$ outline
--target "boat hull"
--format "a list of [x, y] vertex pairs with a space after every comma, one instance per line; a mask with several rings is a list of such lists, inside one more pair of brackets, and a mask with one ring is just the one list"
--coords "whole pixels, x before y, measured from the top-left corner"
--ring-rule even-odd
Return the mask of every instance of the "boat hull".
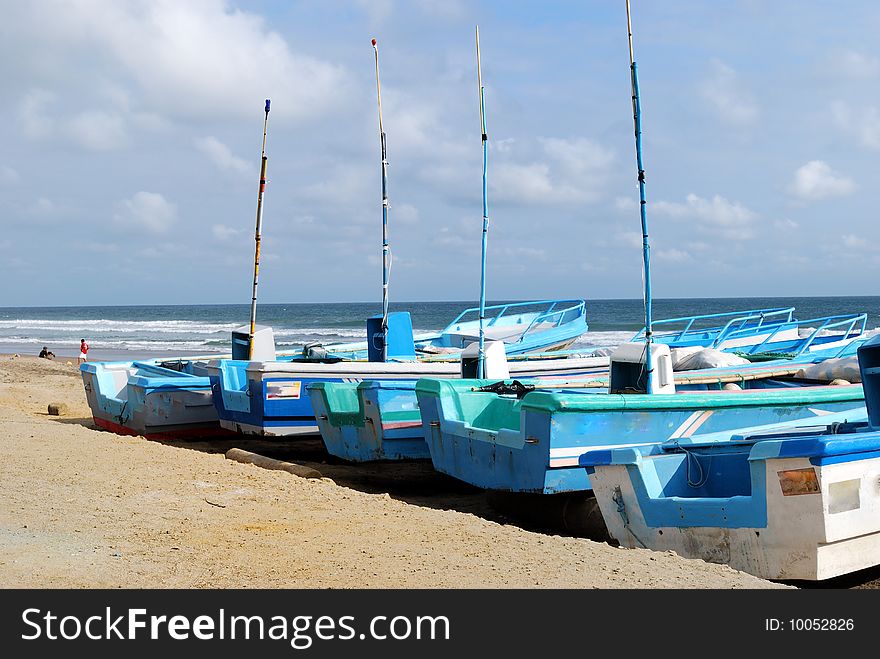
[[308, 391], [325, 447], [330, 454], [351, 462], [394, 460], [430, 459], [430, 453], [424, 437], [415, 394], [415, 382], [393, 382], [371, 381], [356, 385], [341, 383], [317, 383], [309, 386]]
[[98, 362], [81, 364], [81, 372], [87, 399], [96, 426], [119, 434], [144, 436], [149, 439], [192, 439], [228, 435], [228, 431], [221, 427], [215, 408], [209, 378], [171, 371], [148, 363], [128, 362]]
[[472, 390], [488, 382], [426, 380], [419, 381], [416, 391], [425, 437], [435, 469], [477, 487], [501, 491], [552, 494], [590, 490], [592, 486], [586, 471], [578, 466], [578, 458], [584, 452], [602, 447], [648, 445], [671, 439], [686, 443], [710, 436], [719, 440], [744, 427], [832, 418], [865, 419], [864, 395], [860, 385], [833, 387], [821, 386], [759, 391], [699, 392], [657, 396], [602, 394], [528, 393], [522, 400]]
[[[214, 394], [213, 401], [222, 427], [237, 432], [267, 436], [285, 436], [319, 433], [319, 426], [307, 389], [311, 385], [323, 382], [336, 383], [370, 381], [389, 381], [414, 385], [417, 380], [427, 376], [446, 379], [459, 378], [461, 365], [457, 362], [348, 362], [326, 363], [290, 362], [240, 362], [222, 360], [209, 364], [209, 376]], [[543, 359], [510, 361], [508, 367], [512, 377], [532, 377], [539, 375], [550, 377], [579, 377], [607, 370], [608, 357], [587, 358], [571, 357], [556, 359]]]
[[[769, 440], [742, 447], [729, 443], [691, 454], [663, 452], [652, 455], [637, 451], [618, 451], [616, 457], [587, 454], [584, 460], [609, 534], [626, 548], [642, 547], [723, 564], [768, 579], [823, 580], [880, 564], [880, 494], [875, 486], [880, 476], [880, 433], [859, 433], [849, 439], [836, 435], [817, 440]], [[686, 473], [689, 459], [692, 475], [697, 472], [695, 462], [711, 468], [697, 488], [687, 484]]]

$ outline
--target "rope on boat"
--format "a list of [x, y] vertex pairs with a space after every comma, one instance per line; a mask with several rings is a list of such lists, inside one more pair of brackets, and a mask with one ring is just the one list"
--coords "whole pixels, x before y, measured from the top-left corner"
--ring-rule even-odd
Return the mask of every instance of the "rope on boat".
[[619, 486], [616, 485], [612, 493], [612, 500], [617, 506], [617, 511], [623, 522], [625, 528], [643, 548], [647, 548], [647, 546], [635, 533], [630, 526], [629, 520], [621, 489]]

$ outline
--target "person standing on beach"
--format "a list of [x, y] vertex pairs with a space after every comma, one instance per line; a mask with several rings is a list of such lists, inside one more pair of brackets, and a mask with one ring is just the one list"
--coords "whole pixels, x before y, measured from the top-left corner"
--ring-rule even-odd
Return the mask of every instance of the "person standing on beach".
[[85, 339], [81, 339], [80, 354], [78, 359], [78, 363], [82, 363], [87, 361], [87, 355], [89, 348], [88, 344], [86, 343]]

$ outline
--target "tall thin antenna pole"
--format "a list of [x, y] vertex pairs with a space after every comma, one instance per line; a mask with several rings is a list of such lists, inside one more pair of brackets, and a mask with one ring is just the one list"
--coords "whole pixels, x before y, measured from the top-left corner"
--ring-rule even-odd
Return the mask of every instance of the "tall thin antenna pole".
[[379, 56], [376, 38], [371, 41], [375, 55], [375, 64], [377, 92], [380, 140], [381, 148], [381, 175], [382, 197], [382, 259], [383, 269], [382, 292], [383, 296], [382, 303], [383, 308], [382, 325], [382, 362], [387, 361], [388, 355], [387, 337], [388, 329], [389, 297], [388, 293], [389, 271], [389, 250], [387, 226], [388, 218], [387, 173], [386, 136], [383, 126], [380, 77], [379, 72]]
[[479, 333], [478, 356], [478, 377], [485, 378], [484, 330], [486, 298], [486, 275], [487, 241], [489, 219], [488, 214], [487, 187], [487, 163], [488, 151], [486, 121], [485, 117], [484, 88], [482, 83], [479, 32], [478, 26], [476, 26], [476, 43], [477, 65], [482, 142], [482, 154], [483, 158], [482, 171], [482, 190], [483, 212], [481, 258], [481, 282], [479, 308]]
[[640, 200], [640, 213], [643, 243], [644, 285], [645, 326], [646, 374], [646, 393], [653, 394], [653, 386], [652, 382], [653, 368], [651, 349], [652, 339], [652, 301], [650, 263], [650, 249], [646, 210], [645, 175], [642, 156], [641, 133], [641, 113], [637, 66], [634, 57], [630, 7], [630, 1], [626, 0], [626, 5], [629, 51], [631, 75], [632, 102]]
[[263, 214], [262, 203], [266, 182], [267, 165], [266, 146], [267, 127], [270, 108], [270, 100], [266, 98], [264, 112], [265, 112], [263, 133], [261, 166], [256, 218], [254, 272], [250, 318], [249, 341], [249, 359], [253, 359], [255, 329], [256, 323], [256, 306], [259, 275], [262, 220]]

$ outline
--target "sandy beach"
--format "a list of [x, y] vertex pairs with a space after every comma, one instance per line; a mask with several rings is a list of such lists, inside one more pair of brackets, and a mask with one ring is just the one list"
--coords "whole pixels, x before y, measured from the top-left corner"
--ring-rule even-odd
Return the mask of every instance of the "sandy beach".
[[[464, 588], [674, 588], [751, 589], [788, 587], [727, 568], [667, 553], [622, 549], [606, 543], [524, 529], [490, 513], [483, 493], [456, 484], [424, 466], [377, 465], [368, 469], [330, 462], [316, 441], [297, 450], [301, 462], [317, 467], [325, 478], [307, 479], [225, 459], [224, 452], [232, 446], [271, 454], [274, 448], [240, 438], [187, 445], [157, 442], [99, 431], [93, 425], [75, 361], [0, 355], [0, 437], [4, 456], [0, 489], [0, 584], [8, 588]], [[68, 408], [61, 417], [46, 414], [49, 403], [64, 403]]]

